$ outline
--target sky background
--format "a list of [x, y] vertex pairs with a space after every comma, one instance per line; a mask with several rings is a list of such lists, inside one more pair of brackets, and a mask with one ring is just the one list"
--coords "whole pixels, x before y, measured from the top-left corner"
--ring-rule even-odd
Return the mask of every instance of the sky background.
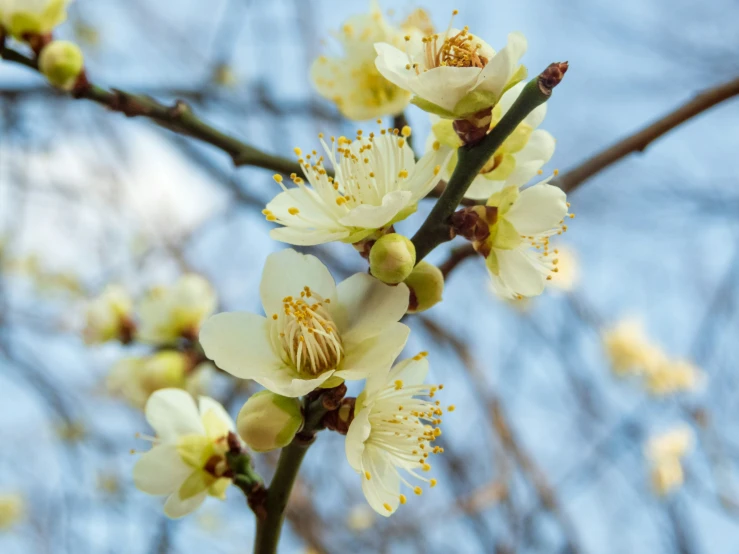
[[[569, 198], [576, 218], [561, 242], [577, 254], [580, 278], [573, 292], [553, 291], [516, 307], [493, 297], [482, 260], [470, 259], [450, 274], [443, 304], [408, 323], [414, 328], [406, 353], [429, 350], [433, 380], [445, 382], [446, 401], [459, 407], [445, 422], [439, 487], [404, 507], [393, 519], [368, 518], [365, 531], [356, 523], [367, 516], [358, 480], [345, 460], [341, 436], [323, 432], [308, 455], [280, 552], [303, 553], [309, 547], [335, 552], [583, 553], [732, 554], [739, 543], [739, 489], [735, 486], [739, 453], [737, 385], [739, 264], [738, 101], [733, 99], [695, 118], [649, 147], [582, 184]], [[108, 282], [121, 282], [134, 293], [171, 282], [186, 269], [201, 272], [216, 284], [222, 309], [259, 311], [258, 282], [266, 255], [284, 246], [268, 239], [270, 226], [258, 212], [278, 191], [270, 172], [254, 168], [233, 169], [224, 154], [152, 126], [51, 92], [37, 74], [0, 62], [0, 234], [5, 240], [0, 306], [0, 492], [21, 492], [28, 501], [28, 518], [12, 532], [0, 532], [0, 553], [249, 553], [254, 523], [236, 488], [224, 504], [211, 499], [199, 513], [173, 524], [162, 517], [160, 500], [141, 494], [131, 486], [132, 448], [147, 448], [133, 433], [149, 431], [140, 413], [105, 394], [104, 377], [124, 351], [115, 344], [89, 350], [78, 336], [83, 304], [79, 295], [40, 288], [5, 260], [36, 258], [43, 274], [75, 274], [85, 294], [95, 294]], [[351, 135], [357, 124], [340, 119], [333, 106], [312, 91], [307, 72], [316, 55], [338, 51], [331, 36], [348, 16], [367, 10], [368, 2], [212, 0], [78, 0], [59, 35], [81, 43], [93, 82], [171, 100], [183, 96], [211, 123], [266, 151], [291, 156], [293, 147], [316, 148], [318, 133]], [[417, 7], [427, 8], [438, 28], [445, 28], [452, 9], [459, 9], [458, 21], [499, 49], [509, 31], [523, 31], [530, 46], [524, 60], [532, 76], [554, 61], [569, 60], [571, 69], [551, 100], [543, 127], [557, 138], [556, 154], [545, 170], [566, 170], [708, 88], [739, 74], [739, 4], [732, 0], [699, 4], [689, 0], [563, 1], [522, 0], [518, 2], [396, 2], [395, 22]], [[689, 358], [707, 373], [699, 392], [654, 400], [634, 382], [614, 379], [600, 345], [599, 331], [632, 314], [642, 319], [651, 337], [673, 356]], [[698, 444], [685, 461], [686, 485], [664, 501], [653, 497], [642, 450], [645, 438], [684, 422], [695, 429]], [[344, 244], [314, 250], [340, 279], [366, 269], [363, 260]], [[230, 380], [217, 378], [212, 391], [235, 414], [246, 397], [243, 391], [229, 396]], [[492, 414], [501, 409], [523, 456], [502, 443]], [[418, 146], [425, 143], [427, 116], [412, 106], [407, 112]], [[412, 235], [432, 205], [429, 200], [397, 230]], [[235, 84], [220, 87], [212, 77], [224, 65], [233, 72]], [[454, 243], [431, 254], [430, 261], [443, 262]], [[430, 332], [436, 325], [458, 341], [451, 343]], [[70, 423], [85, 429], [81, 437], [69, 441]], [[554, 505], [541, 500], [546, 489], [553, 490]], [[501, 482], [507, 484], [508, 498], [498, 499]], [[259, 464], [269, 476], [268, 458]]]

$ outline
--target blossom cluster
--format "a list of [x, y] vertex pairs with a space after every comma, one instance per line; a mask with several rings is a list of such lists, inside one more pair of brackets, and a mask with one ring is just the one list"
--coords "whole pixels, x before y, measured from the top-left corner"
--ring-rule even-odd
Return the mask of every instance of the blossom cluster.
[[[259, 292], [264, 313], [216, 312], [216, 296], [207, 280], [187, 274], [171, 287], [154, 289], [135, 303], [122, 287], [110, 286], [90, 304], [84, 336], [89, 343], [112, 341], [147, 344], [152, 350], [147, 356], [124, 358], [109, 376], [110, 387], [143, 409], [156, 437], [149, 437], [154, 446], [135, 464], [134, 481], [141, 490], [154, 495], [166, 495], [165, 514], [178, 518], [196, 509], [208, 496], [223, 498], [229, 485], [237, 484], [247, 495], [248, 451], [263, 452], [313, 439], [315, 429], [328, 428], [345, 435], [346, 462], [357, 474], [369, 506], [384, 517], [438, 482], [431, 475], [433, 457], [445, 451], [439, 440], [444, 407], [437, 398], [444, 385], [428, 383], [428, 353], [402, 357], [411, 330], [400, 319], [430, 309], [443, 299], [444, 273], [421, 258], [427, 253], [394, 228], [417, 211], [423, 200], [445, 188], [461, 166], [460, 148], [473, 148], [485, 135], [504, 129], [525, 89], [526, 68], [519, 62], [528, 45], [522, 33], [511, 33], [499, 52], [466, 27], [436, 32], [427, 13], [417, 10], [397, 26], [387, 20], [373, 1], [369, 14], [350, 18], [336, 36], [343, 51], [339, 57], [320, 56], [309, 72], [317, 92], [332, 101], [347, 119], [376, 119], [378, 127], [367, 133], [359, 129], [351, 137], [319, 135], [320, 149], [295, 148], [296, 170], [289, 177], [273, 175], [280, 189], [261, 212], [274, 225], [271, 238], [297, 247], [337, 242], [349, 245], [368, 261], [369, 272], [356, 273], [337, 284], [326, 266], [317, 257], [288, 248], [271, 254], [265, 262]], [[558, 272], [559, 252], [551, 240], [565, 232], [571, 215], [565, 193], [546, 178], [529, 185], [553, 155], [555, 140], [539, 127], [547, 113], [543, 104], [521, 119], [488, 158], [463, 192], [471, 204], [439, 222], [448, 237], [463, 236], [485, 260], [494, 291], [504, 300], [538, 296]], [[264, 390], [250, 396], [234, 421], [218, 402], [200, 394], [197, 376], [208, 359], [222, 372], [259, 384]], [[70, 52], [59, 48], [39, 61], [50, 82], [70, 91], [84, 82], [84, 73]], [[429, 113], [431, 131], [421, 157], [414, 152], [412, 128], [398, 119], [389, 128], [381, 118], [400, 115], [410, 103]], [[50, 16], [42, 10], [32, 31], [10, 33], [47, 49]], [[364, 381], [361, 394], [346, 399], [346, 382]], [[326, 411], [318, 424], [310, 417], [317, 399]], [[39, 0], [47, 9], [67, 3]]]
[[648, 339], [640, 321], [633, 319], [625, 319], [603, 333], [603, 343], [614, 373], [620, 377], [634, 376], [641, 379], [644, 387], [651, 395], [664, 396], [681, 392], [694, 391], [699, 388], [704, 379], [702, 371], [689, 361], [685, 359], [671, 357], [661, 348]]
[[157, 390], [170, 387], [184, 388], [194, 393], [205, 390], [214, 369], [197, 347], [197, 338], [202, 322], [215, 311], [217, 302], [215, 291], [206, 279], [196, 274], [185, 274], [171, 286], [151, 288], [136, 303], [123, 286], [109, 284], [99, 296], [89, 301], [86, 312], [86, 324], [82, 334], [87, 344], [98, 344], [113, 341], [129, 344], [137, 343], [146, 345], [151, 352], [146, 355], [125, 356], [114, 365], [107, 379], [107, 385], [110, 392], [125, 399], [133, 405], [142, 409], [151, 394]]

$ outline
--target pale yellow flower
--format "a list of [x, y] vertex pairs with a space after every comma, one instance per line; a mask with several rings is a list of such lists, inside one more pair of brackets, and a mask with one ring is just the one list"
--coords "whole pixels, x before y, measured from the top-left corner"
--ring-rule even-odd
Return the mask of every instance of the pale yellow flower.
[[24, 497], [18, 493], [6, 493], [0, 495], [0, 530], [7, 530], [13, 527], [22, 520], [26, 512], [26, 503]]
[[645, 455], [649, 462], [652, 485], [657, 495], [664, 496], [680, 487], [684, 481], [684, 473], [681, 461], [692, 448], [694, 440], [692, 431], [689, 427], [682, 425], [649, 439], [645, 449]]

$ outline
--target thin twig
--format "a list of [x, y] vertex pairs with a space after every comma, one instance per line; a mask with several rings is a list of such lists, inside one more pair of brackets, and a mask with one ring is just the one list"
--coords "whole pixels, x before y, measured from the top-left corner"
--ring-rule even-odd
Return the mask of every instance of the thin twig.
[[704, 91], [697, 95], [691, 100], [657, 121], [590, 158], [578, 166], [562, 174], [551, 183], [558, 186], [566, 192], [570, 192], [586, 180], [632, 153], [644, 151], [651, 143], [678, 126], [718, 104], [735, 96], [739, 95], [739, 77], [726, 83]]

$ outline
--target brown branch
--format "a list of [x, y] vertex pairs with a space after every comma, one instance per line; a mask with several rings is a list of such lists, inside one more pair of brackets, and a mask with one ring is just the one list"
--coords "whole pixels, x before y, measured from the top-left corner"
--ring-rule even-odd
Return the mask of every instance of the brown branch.
[[466, 245], [452, 250], [452, 251], [448, 259], [439, 266], [439, 268], [444, 276], [446, 280], [449, 274], [461, 263], [465, 260], [477, 254], [472, 245], [468, 244]]
[[664, 117], [590, 158], [578, 166], [560, 175], [553, 183], [562, 188], [566, 192], [570, 192], [586, 180], [632, 153], [644, 151], [651, 143], [678, 126], [718, 104], [735, 96], [739, 95], [739, 77], [728, 82], [700, 93], [692, 99]]
[[[193, 138], [209, 144], [227, 153], [232, 159], [235, 166], [251, 165], [287, 174], [294, 173], [302, 173], [300, 165], [295, 161], [265, 153], [217, 129], [198, 118], [188, 104], [180, 99], [170, 106], [163, 104], [148, 96], [133, 94], [119, 89], [105, 89], [89, 82], [84, 72], [71, 94], [73, 98], [90, 100], [129, 117], [146, 117], [162, 127], [179, 134]], [[11, 49], [0, 45], [0, 56], [3, 60], [20, 64], [37, 71], [39, 70], [37, 61]]]

